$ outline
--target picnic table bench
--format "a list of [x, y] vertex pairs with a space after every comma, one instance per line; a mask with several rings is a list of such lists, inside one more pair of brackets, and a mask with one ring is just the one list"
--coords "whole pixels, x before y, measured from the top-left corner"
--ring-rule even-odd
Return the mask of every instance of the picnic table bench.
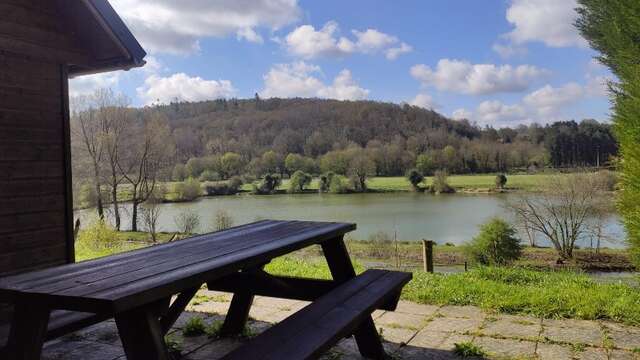
[[[0, 278], [0, 303], [9, 303], [15, 308], [5, 353], [9, 359], [39, 359], [44, 341], [114, 317], [127, 359], [168, 359], [164, 337], [202, 285], [207, 284], [210, 289], [235, 293], [221, 331], [225, 335], [239, 334], [244, 328], [253, 299], [257, 295], [306, 300], [312, 303], [228, 355], [228, 359], [303, 359], [316, 358], [343, 337], [354, 335], [361, 353], [366, 357], [380, 359], [386, 357], [370, 313], [378, 308], [393, 310], [398, 302], [401, 289], [412, 277], [407, 273], [370, 269], [357, 277], [342, 238], [344, 234], [355, 229], [355, 224], [322, 222], [265, 220], [221, 231], [84, 262]], [[301, 279], [268, 274], [262, 268], [274, 258], [314, 244], [320, 244], [332, 274], [333, 280]]]

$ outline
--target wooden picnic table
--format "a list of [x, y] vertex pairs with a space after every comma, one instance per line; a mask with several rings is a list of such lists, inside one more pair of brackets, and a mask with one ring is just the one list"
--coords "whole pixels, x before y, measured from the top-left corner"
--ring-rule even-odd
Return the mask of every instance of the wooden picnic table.
[[[237, 334], [244, 328], [254, 295], [263, 295], [310, 300], [316, 300], [356, 276], [343, 240], [343, 235], [356, 228], [355, 224], [323, 222], [265, 220], [222, 231], [97, 259], [8, 277], [0, 279], [0, 302], [13, 304], [14, 312], [7, 348], [9, 356], [15, 359], [39, 359], [44, 341], [48, 338], [56, 314], [89, 314], [97, 321], [114, 317], [128, 359], [168, 359], [164, 337], [202, 285], [208, 282], [209, 288], [230, 291], [234, 294], [222, 331], [226, 334]], [[272, 259], [315, 244], [321, 245], [334, 279], [330, 281], [278, 277], [267, 274], [261, 269]], [[394, 307], [381, 303], [382, 295], [376, 301], [361, 306], [355, 335], [362, 352], [372, 357], [382, 357], [384, 353], [369, 312], [372, 307]], [[392, 301], [397, 302], [398, 288], [408, 281], [405, 277], [394, 280]], [[358, 287], [366, 287], [367, 280], [363, 279]], [[369, 274], [369, 280], [383, 275]]]

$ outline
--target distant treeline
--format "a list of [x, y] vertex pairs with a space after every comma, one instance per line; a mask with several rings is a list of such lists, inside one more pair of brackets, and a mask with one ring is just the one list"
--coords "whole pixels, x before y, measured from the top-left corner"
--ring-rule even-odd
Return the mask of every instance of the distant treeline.
[[451, 173], [482, 173], [546, 167], [576, 167], [604, 165], [618, 150], [609, 125], [592, 120], [558, 122], [545, 126], [535, 125], [497, 129], [477, 126], [465, 120], [457, 121], [449, 119], [435, 112], [412, 106], [368, 101], [344, 101], [313, 99], [256, 99], [246, 100], [222, 100], [194, 103], [174, 103], [157, 108], [169, 119], [176, 148], [175, 163], [178, 167], [172, 170], [172, 177], [177, 180], [191, 176], [215, 179], [247, 174], [259, 177], [267, 173], [291, 174], [299, 169], [316, 174], [329, 171], [347, 175], [350, 159], [356, 152], [370, 158], [375, 165], [375, 176], [402, 176], [411, 168], [417, 168], [425, 175], [431, 175], [436, 169], [444, 169]]
[[[610, 125], [591, 120], [557, 122], [547, 126], [533, 125], [497, 129], [477, 126], [466, 120], [451, 120], [435, 112], [414, 106], [370, 101], [345, 101], [314, 99], [237, 99], [163, 105], [138, 109], [127, 107], [127, 100], [108, 91], [102, 91], [81, 100], [73, 115], [75, 180], [96, 182], [96, 174], [111, 174], [114, 184], [123, 174], [121, 160], [129, 157], [130, 146], [116, 146], [120, 142], [131, 144], [147, 141], [152, 131], [141, 131], [151, 119], [170, 132], [161, 142], [163, 158], [155, 162], [154, 179], [180, 181], [190, 177], [206, 181], [226, 180], [232, 177], [261, 178], [268, 173], [287, 177], [299, 170], [309, 174], [332, 173], [351, 176], [356, 172], [363, 176], [403, 176], [411, 169], [416, 169], [424, 175], [431, 175], [439, 169], [454, 174], [500, 172], [539, 169], [545, 167], [587, 167], [607, 164], [618, 151]], [[81, 124], [91, 132], [88, 140], [83, 134]], [[102, 142], [104, 154], [96, 153], [95, 147]], [[99, 171], [96, 167], [104, 166], [108, 171]], [[136, 124], [130, 131], [127, 124]]]

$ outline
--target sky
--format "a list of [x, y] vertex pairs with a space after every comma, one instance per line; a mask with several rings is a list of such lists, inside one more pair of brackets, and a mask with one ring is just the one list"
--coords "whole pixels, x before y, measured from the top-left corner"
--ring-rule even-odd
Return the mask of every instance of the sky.
[[282, 97], [311, 97], [347, 100], [371, 100], [410, 104], [434, 110], [453, 119], [467, 119], [481, 126], [499, 127], [590, 118], [608, 122], [610, 111], [606, 82], [612, 80], [612, 74], [594, 59], [595, 54], [573, 26], [577, 4], [575, 0], [348, 0], [109, 0], [147, 52], [147, 65], [139, 69], [79, 77], [70, 81], [70, 96], [86, 95], [98, 88], [109, 87], [128, 96], [134, 107], [174, 101], [199, 101], [219, 98]]

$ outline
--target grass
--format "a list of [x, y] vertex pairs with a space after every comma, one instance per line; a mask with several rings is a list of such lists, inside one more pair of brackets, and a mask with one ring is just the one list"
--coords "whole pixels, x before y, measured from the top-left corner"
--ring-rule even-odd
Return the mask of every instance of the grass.
[[182, 331], [185, 337], [193, 337], [203, 335], [207, 333], [207, 328], [202, 318], [195, 316], [192, 317], [186, 322]]
[[[634, 325], [640, 325], [640, 290], [626, 284], [606, 284], [598, 283], [585, 274], [571, 271], [551, 271], [537, 270], [520, 267], [479, 267], [464, 273], [450, 274], [431, 274], [416, 270], [413, 274], [413, 280], [403, 289], [402, 298], [416, 303], [446, 305], [474, 305], [490, 311], [519, 314], [526, 314], [548, 318], [573, 318], [589, 320], [604, 319]], [[331, 279], [329, 268], [322, 257], [305, 255], [292, 255], [275, 259], [265, 267], [267, 271], [274, 274], [289, 276], [325, 279]], [[83, 260], [112, 254], [145, 246], [144, 242], [125, 241], [132, 238], [145, 239], [139, 233], [118, 233], [119, 241], [113, 242], [113, 245], [96, 250], [80, 242], [77, 245], [77, 259]], [[353, 261], [358, 274], [365, 268], [357, 261]], [[441, 248], [458, 251], [457, 247], [442, 246]], [[354, 254], [353, 243], [349, 242], [350, 251]], [[201, 330], [205, 332], [204, 323]]]
[[[78, 240], [75, 247], [76, 253], [76, 261], [83, 261], [114, 254], [137, 249], [149, 245], [150, 237], [148, 233], [142, 232], [137, 232], [124, 231], [115, 233], [116, 238], [108, 244], [104, 244], [100, 246], [95, 246]], [[158, 241], [163, 242], [168, 241], [173, 235], [173, 233], [158, 233]]]
[[480, 347], [476, 345], [471, 342], [462, 342], [460, 343], [454, 343], [454, 352], [455, 354], [464, 358], [467, 357], [483, 357], [488, 354]]

